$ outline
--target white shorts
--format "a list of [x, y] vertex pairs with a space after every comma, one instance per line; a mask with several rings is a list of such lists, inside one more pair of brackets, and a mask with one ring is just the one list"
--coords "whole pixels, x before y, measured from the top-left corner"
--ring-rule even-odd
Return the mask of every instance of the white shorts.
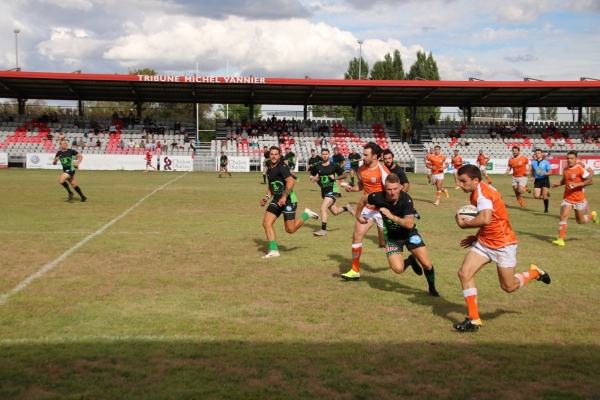
[[487, 174], [487, 166], [485, 165], [481, 165], [483, 166], [479, 166], [480, 171], [483, 173]]
[[439, 180], [444, 180], [444, 173], [440, 173], [442, 174], [436, 174], [432, 175], [433, 181], [436, 182]]
[[362, 217], [368, 220], [371, 219], [376, 223], [378, 227], [383, 228], [383, 222], [382, 217], [379, 211], [377, 210], [372, 210], [366, 207], [362, 209], [361, 216]]
[[426, 168], [427, 170], [427, 175], [432, 175], [432, 169], [430, 168]]
[[574, 210], [586, 210], [587, 208], [587, 200], [577, 203], [571, 203], [565, 200], [563, 200], [561, 204], [561, 207], [567, 205], [568, 205], [572, 206]]
[[512, 181], [512, 185], [513, 187], [517, 186], [526, 187], [527, 185], [528, 178], [526, 176], [522, 177], [514, 177], [513, 175]]
[[499, 249], [493, 249], [482, 245], [479, 241], [475, 241], [472, 246], [470, 250], [487, 258], [495, 262], [499, 268], [511, 268], [516, 267], [517, 263], [516, 256], [517, 244], [508, 245]]

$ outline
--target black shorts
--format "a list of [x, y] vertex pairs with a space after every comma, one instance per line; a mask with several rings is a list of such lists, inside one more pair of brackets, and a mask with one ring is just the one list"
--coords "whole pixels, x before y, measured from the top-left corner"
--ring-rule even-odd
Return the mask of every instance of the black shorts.
[[71, 178], [74, 177], [74, 176], [76, 172], [75, 170], [64, 170], [63, 173], [65, 173], [69, 174]]
[[294, 173], [295, 171], [295, 164], [288, 164], [288, 166], [291, 172]]
[[421, 237], [419, 233], [415, 233], [407, 238], [403, 239], [396, 240], [386, 239], [386, 256], [390, 256], [394, 254], [401, 254], [405, 245], [408, 251], [425, 246], [425, 244]]
[[536, 178], [534, 181], [534, 188], [550, 188], [550, 181], [548, 176], [541, 178]]
[[327, 192], [322, 192], [321, 195], [323, 199], [328, 198], [332, 199], [334, 202], [334, 204], [337, 199], [338, 198], [336, 192], [330, 191]]
[[352, 165], [351, 164], [350, 169], [356, 172], [358, 172], [360, 166], [358, 165], [354, 166]]
[[263, 167], [268, 167], [266, 168], [270, 167], [271, 163], [270, 159], [266, 159], [268, 160], [264, 160], [263, 163]]
[[296, 218], [297, 203], [292, 203], [289, 197], [286, 199], [286, 203], [283, 207], [279, 207], [277, 203], [280, 200], [275, 198], [269, 203], [266, 212], [269, 212], [273, 214], [278, 218], [283, 213], [284, 217], [284, 221], [293, 220]]

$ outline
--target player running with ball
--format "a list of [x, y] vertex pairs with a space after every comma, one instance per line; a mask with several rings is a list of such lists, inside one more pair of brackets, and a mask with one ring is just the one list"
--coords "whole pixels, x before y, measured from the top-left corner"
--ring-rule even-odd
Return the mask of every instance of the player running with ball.
[[517, 261], [516, 259], [517, 239], [511, 227], [505, 205], [499, 192], [482, 181], [482, 175], [480, 169], [473, 165], [465, 165], [459, 169], [458, 174], [462, 190], [470, 195], [470, 203], [477, 208], [478, 215], [472, 219], [462, 218], [458, 212], [455, 217], [458, 226], [462, 229], [468, 229], [479, 228], [476, 236], [469, 236], [460, 242], [461, 246], [470, 249], [466, 256], [458, 273], [468, 310], [468, 316], [463, 322], [453, 324], [454, 328], [460, 331], [473, 331], [479, 329], [482, 325], [478, 309], [477, 294], [474, 277], [484, 266], [492, 261], [496, 263], [498, 276], [501, 287], [507, 293], [514, 292], [534, 279], [549, 284], [551, 279], [548, 274], [532, 263], [528, 271], [521, 273], [515, 273]]
[[[70, 202], [73, 198], [73, 194], [69, 188], [68, 181], [72, 187], [80, 196], [81, 202], [85, 202], [87, 199], [83, 194], [80, 187], [76, 184], [75, 177], [76, 169], [78, 168], [84, 157], [74, 149], [68, 149], [67, 141], [63, 139], [60, 142], [60, 149], [56, 154], [55, 158], [52, 165], [56, 165], [60, 160], [63, 170], [58, 182], [68, 191], [68, 199]], [[77, 161], [73, 160], [77, 157]]]
[[[385, 191], [363, 195], [359, 201], [356, 213], [356, 218], [359, 223], [364, 225], [368, 223], [367, 219], [362, 216], [362, 211], [367, 204], [371, 205], [378, 209], [381, 214], [385, 227], [386, 253], [389, 264], [393, 271], [398, 274], [403, 273], [406, 267], [411, 266], [416, 275], [422, 275], [424, 269], [429, 288], [429, 293], [435, 297], [440, 297], [435, 287], [435, 278], [434, 267], [430, 260], [428, 252], [415, 224], [415, 212], [412, 198], [403, 189], [399, 178], [395, 173], [390, 173], [385, 182]], [[403, 249], [404, 245], [411, 254], [405, 261], [403, 258]]]

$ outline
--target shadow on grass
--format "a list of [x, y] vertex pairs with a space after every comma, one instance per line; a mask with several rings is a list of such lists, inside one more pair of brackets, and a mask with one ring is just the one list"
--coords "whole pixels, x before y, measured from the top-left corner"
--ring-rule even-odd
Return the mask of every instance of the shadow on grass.
[[556, 235], [543, 235], [538, 233], [526, 231], [515, 231], [516, 234], [518, 239], [519, 235], [528, 236], [536, 239], [546, 244], [551, 245], [553, 240], [556, 240]]
[[[253, 239], [256, 245], [259, 252], [263, 252], [266, 254], [269, 250], [269, 242], [265, 239], [261, 239], [255, 238]], [[301, 246], [287, 247], [288, 246], [278, 244], [277, 246], [279, 251], [282, 252], [289, 252], [302, 248], [306, 247], [305, 246]]]
[[438, 343], [430, 341], [382, 342], [267, 342], [158, 337], [122, 338], [81, 338], [32, 342], [0, 342], [0, 398], [208, 398], [223, 399], [254, 398], [259, 399], [320, 398], [395, 399], [399, 398], [490, 399], [512, 398], [571, 399], [600, 398], [596, 372], [600, 367], [600, 353], [595, 345], [577, 345], [539, 344], [481, 343], [474, 338], [485, 334], [481, 331], [473, 334], [455, 334], [462, 340], [454, 343]]
[[[352, 265], [351, 259], [336, 253], [328, 255], [329, 259], [339, 264], [338, 266], [339, 270], [339, 274], [335, 273], [331, 276], [339, 278], [341, 273], [347, 272], [351, 269]], [[389, 270], [391, 268], [387, 265], [381, 268], [374, 268], [368, 263], [361, 262], [360, 266], [361, 270], [367, 271], [373, 274]], [[380, 249], [381, 251], [385, 251], [385, 249]], [[347, 250], [350, 252], [350, 249]]]

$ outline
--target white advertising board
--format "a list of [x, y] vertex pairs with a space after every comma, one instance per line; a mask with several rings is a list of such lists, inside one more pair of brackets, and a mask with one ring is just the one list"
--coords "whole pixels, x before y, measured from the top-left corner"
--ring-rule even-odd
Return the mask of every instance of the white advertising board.
[[[144, 170], [146, 165], [145, 155], [109, 155], [103, 154], [83, 154], [83, 160], [79, 169], [82, 170]], [[53, 161], [55, 157], [55, 153], [27, 153], [26, 158], [26, 168], [35, 169], [62, 169], [60, 162], [53, 166]], [[157, 162], [157, 156], [153, 156], [152, 163], [155, 167]]]
[[182, 171], [186, 171], [193, 172], [193, 167], [194, 161], [192, 156], [184, 156], [164, 155], [160, 155], [160, 169], [163, 171], [175, 171], [177, 172]]
[[8, 154], [6, 153], [0, 153], [0, 168], [8, 168]]
[[587, 159], [587, 165], [594, 170], [595, 175], [596, 174], [600, 173], [600, 159]]
[[[232, 157], [228, 156], [228, 165], [227, 167], [229, 172], [250, 172], [250, 157]], [[219, 169], [220, 161], [220, 157], [215, 157], [215, 166], [217, 172]]]

